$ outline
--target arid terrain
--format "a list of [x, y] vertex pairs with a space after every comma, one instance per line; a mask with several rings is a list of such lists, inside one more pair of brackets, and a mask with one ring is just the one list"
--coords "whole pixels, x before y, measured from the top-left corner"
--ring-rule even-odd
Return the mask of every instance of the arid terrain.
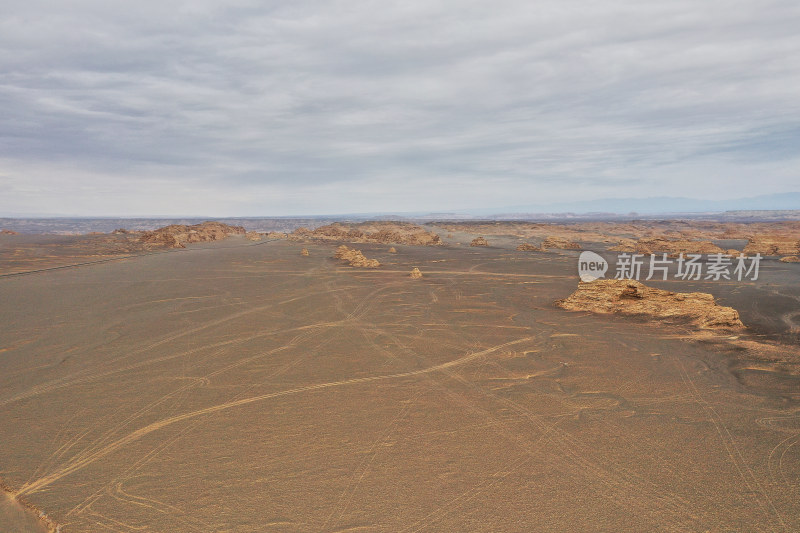
[[[417, 531], [700, 531], [800, 531], [800, 264], [779, 259], [794, 254], [800, 228], [796, 222], [732, 223], [670, 221], [635, 223], [456, 223], [413, 226], [372, 224], [258, 235], [221, 228], [214, 239], [194, 237], [182, 226], [178, 242], [143, 232], [72, 236], [0, 234], [0, 531], [122, 532]], [[622, 253], [608, 249], [627, 243], [630, 251], [734, 250], [765, 255], [758, 280], [674, 280], [644, 282], [659, 291], [623, 286], [601, 314], [575, 295], [571, 309], [557, 306], [579, 289], [575, 244], [606, 256]], [[686, 301], [725, 313], [726, 320], [685, 320], [667, 304]]]

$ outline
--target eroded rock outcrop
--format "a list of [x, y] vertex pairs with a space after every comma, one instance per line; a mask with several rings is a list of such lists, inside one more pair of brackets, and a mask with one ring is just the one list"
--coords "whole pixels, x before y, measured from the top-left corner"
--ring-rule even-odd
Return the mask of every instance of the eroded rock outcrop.
[[579, 244], [575, 242], [565, 238], [556, 236], [549, 236], [542, 242], [541, 247], [543, 249], [557, 249], [576, 250], [581, 248]]
[[774, 255], [789, 256], [800, 254], [800, 242], [796, 236], [787, 236], [763, 234], [759, 234], [751, 237], [744, 249], [744, 254], [753, 255], [757, 253], [767, 256], [776, 256]]
[[576, 291], [567, 298], [556, 302], [557, 306], [568, 310], [585, 311], [607, 314], [642, 315], [660, 319], [680, 319], [702, 329], [736, 329], [744, 327], [736, 310], [732, 308], [718, 305], [711, 294], [698, 292], [686, 293], [679, 293], [648, 287], [635, 280], [603, 280], [588, 282], [580, 282]]
[[255, 231], [250, 231], [245, 234], [245, 236], [248, 240], [255, 241], [259, 241], [262, 239], [262, 235], [259, 233]]
[[[518, 237], [524, 240], [545, 238], [555, 236], [581, 243], [589, 242], [594, 243], [606, 242], [616, 244], [621, 240], [636, 241], [640, 239], [655, 239], [701, 241], [714, 241], [720, 239], [748, 239], [754, 235], [767, 235], [791, 237], [796, 240], [800, 239], [800, 220], [777, 220], [770, 222], [729, 222], [674, 219], [676, 220], [637, 220], [608, 222], [590, 221], [579, 221], [563, 223], [509, 221], [478, 222], [474, 221], [435, 223], [436, 228], [445, 233], [464, 232], [474, 236], [481, 235], [490, 238], [495, 235], [505, 235]], [[758, 218], [769, 217], [771, 212], [760, 213]]]
[[247, 232], [240, 226], [232, 226], [218, 222], [209, 221], [194, 225], [171, 225], [151, 231], [143, 232], [138, 241], [142, 243], [148, 248], [153, 247], [184, 248], [185, 244], [221, 240], [233, 235], [243, 235]]
[[360, 250], [352, 249], [344, 245], [340, 245], [337, 249], [334, 255], [335, 258], [345, 261], [351, 266], [355, 267], [372, 268], [376, 268], [380, 266], [380, 263], [374, 259], [367, 259]]
[[[609, 250], [623, 252], [643, 254], [647, 255], [657, 253], [667, 253], [671, 256], [677, 257], [681, 254], [727, 254], [728, 252], [710, 242], [706, 241], [680, 239], [674, 240], [659, 238], [637, 240], [629, 239], [622, 239], [618, 245], [609, 248]], [[737, 254], [740, 252], [733, 250]]]
[[415, 224], [400, 222], [364, 222], [366, 223], [352, 224], [334, 223], [311, 230], [304, 228], [299, 228], [290, 235], [291, 240], [305, 240], [342, 241], [356, 243], [374, 243], [430, 246], [442, 244], [439, 235], [426, 230], [422, 227]]
[[480, 236], [471, 241], [470, 246], [476, 247], [477, 246], [488, 246], [488, 242], [484, 237]]

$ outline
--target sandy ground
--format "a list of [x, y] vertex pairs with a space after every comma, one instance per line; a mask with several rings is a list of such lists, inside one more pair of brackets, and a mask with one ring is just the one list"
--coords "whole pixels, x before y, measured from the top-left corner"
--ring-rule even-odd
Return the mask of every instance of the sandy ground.
[[[335, 246], [276, 241], [251, 244], [239, 238], [162, 253], [0, 279], [0, 479], [62, 526], [62, 531], [328, 531], [800, 531], [800, 378], [775, 366], [763, 365], [743, 372], [744, 355], [720, 341], [699, 340], [684, 330], [628, 319], [561, 311], [552, 304], [575, 288], [577, 252], [537, 253], [513, 251], [519, 239], [498, 237], [486, 248], [472, 248], [456, 234], [446, 247], [425, 247], [358, 245], [385, 266], [377, 270], [353, 269], [330, 258]], [[792, 341], [800, 265], [765, 263], [765, 282], [746, 285], [698, 284], [758, 324], [758, 335]], [[410, 279], [411, 267], [420, 267], [423, 279]]]
[[3, 532], [28, 533], [44, 533], [48, 531], [48, 527], [38, 517], [35, 512], [20, 505], [8, 492], [0, 491], [0, 527]]

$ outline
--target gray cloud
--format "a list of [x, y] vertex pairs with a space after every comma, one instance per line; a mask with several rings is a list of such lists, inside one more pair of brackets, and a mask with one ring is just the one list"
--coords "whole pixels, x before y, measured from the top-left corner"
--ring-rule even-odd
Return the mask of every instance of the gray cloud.
[[17, 2], [0, 13], [0, 181], [0, 212], [250, 215], [356, 211], [448, 209], [604, 197], [668, 195], [733, 197], [797, 189], [800, 104], [795, 92], [800, 83], [800, 8], [795, 1], [660, 2], [642, 1], [568, 2], [200, 2], [180, 4], [142, 0], [123, 8], [108, 2]]

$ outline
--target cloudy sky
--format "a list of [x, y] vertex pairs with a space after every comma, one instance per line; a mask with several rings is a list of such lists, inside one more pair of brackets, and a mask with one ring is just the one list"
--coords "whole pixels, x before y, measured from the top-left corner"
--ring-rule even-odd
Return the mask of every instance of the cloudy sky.
[[267, 216], [317, 213], [435, 211], [620, 197], [674, 196], [729, 198], [800, 190], [800, 3], [795, 0], [706, 0], [350, 1], [71, 1], [5, 0], [0, 11], [0, 215], [22, 214]]

